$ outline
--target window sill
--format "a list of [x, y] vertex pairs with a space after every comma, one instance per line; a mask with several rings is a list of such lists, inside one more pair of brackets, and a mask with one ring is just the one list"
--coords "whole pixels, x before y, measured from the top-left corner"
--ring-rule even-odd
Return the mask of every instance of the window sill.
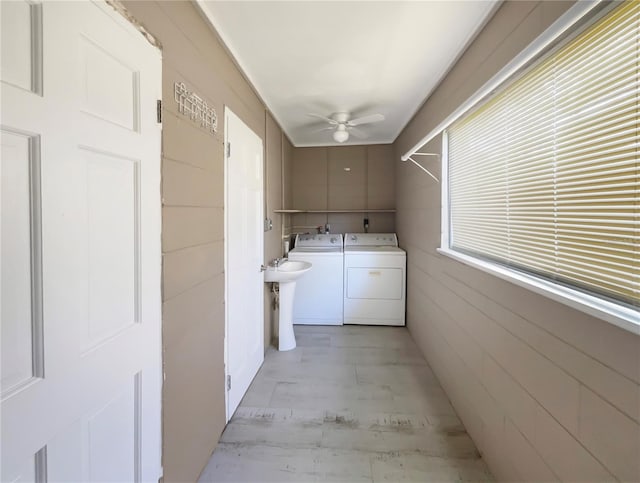
[[640, 314], [636, 310], [619, 305], [539, 278], [514, 271], [508, 268], [464, 254], [450, 249], [438, 248], [439, 253], [465, 264], [478, 269], [569, 306], [573, 308], [603, 320], [635, 334], [640, 335]]

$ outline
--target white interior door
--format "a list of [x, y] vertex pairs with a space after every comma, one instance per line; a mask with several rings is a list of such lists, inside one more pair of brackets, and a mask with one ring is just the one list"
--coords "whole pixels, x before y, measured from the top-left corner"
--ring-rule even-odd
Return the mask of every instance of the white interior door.
[[156, 121], [156, 101], [161, 94], [161, 55], [127, 22], [104, 2], [37, 2], [17, 0], [0, 2], [1, 30], [1, 227], [0, 289], [1, 321], [1, 481], [157, 481], [161, 474], [161, 297], [160, 128]]
[[225, 108], [225, 143], [227, 147], [225, 159], [225, 197], [226, 305], [226, 348], [227, 398], [227, 421], [232, 416], [263, 361], [264, 349], [263, 275], [260, 269], [263, 259], [263, 141], [232, 112]]

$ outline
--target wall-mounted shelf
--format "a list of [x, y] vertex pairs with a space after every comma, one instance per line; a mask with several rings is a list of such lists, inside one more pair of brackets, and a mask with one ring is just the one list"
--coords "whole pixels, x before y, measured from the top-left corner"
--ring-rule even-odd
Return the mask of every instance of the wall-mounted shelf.
[[394, 209], [366, 209], [344, 210], [307, 210], [285, 209], [279, 210], [272, 210], [276, 213], [287, 213], [291, 214], [302, 213], [394, 213], [397, 211]]

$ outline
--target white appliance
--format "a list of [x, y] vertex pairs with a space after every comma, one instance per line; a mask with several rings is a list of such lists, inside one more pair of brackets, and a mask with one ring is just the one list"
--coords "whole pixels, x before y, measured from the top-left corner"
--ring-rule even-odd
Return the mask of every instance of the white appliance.
[[305, 234], [296, 236], [295, 246], [288, 254], [289, 260], [300, 260], [312, 263], [312, 269], [297, 281], [294, 298], [293, 311], [293, 324], [322, 325], [343, 325], [343, 239], [341, 234]]
[[346, 234], [344, 242], [344, 324], [384, 325], [401, 326], [405, 325], [406, 275], [406, 252], [398, 247], [397, 236], [392, 233], [375, 234], [371, 233], [361, 234]]

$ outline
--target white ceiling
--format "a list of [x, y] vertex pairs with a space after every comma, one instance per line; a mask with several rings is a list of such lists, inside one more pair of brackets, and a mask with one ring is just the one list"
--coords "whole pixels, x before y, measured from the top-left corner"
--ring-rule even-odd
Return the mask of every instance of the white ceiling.
[[369, 135], [362, 141], [351, 136], [345, 144], [361, 144], [392, 143], [495, 9], [498, 0], [400, 1], [238, 1], [197, 0], [200, 6], [268, 107], [295, 146], [316, 146], [337, 145], [329, 131], [316, 131], [328, 125], [307, 115], [314, 112], [326, 116], [338, 112], [350, 112], [354, 118], [379, 112], [385, 116], [384, 122], [358, 126]]

